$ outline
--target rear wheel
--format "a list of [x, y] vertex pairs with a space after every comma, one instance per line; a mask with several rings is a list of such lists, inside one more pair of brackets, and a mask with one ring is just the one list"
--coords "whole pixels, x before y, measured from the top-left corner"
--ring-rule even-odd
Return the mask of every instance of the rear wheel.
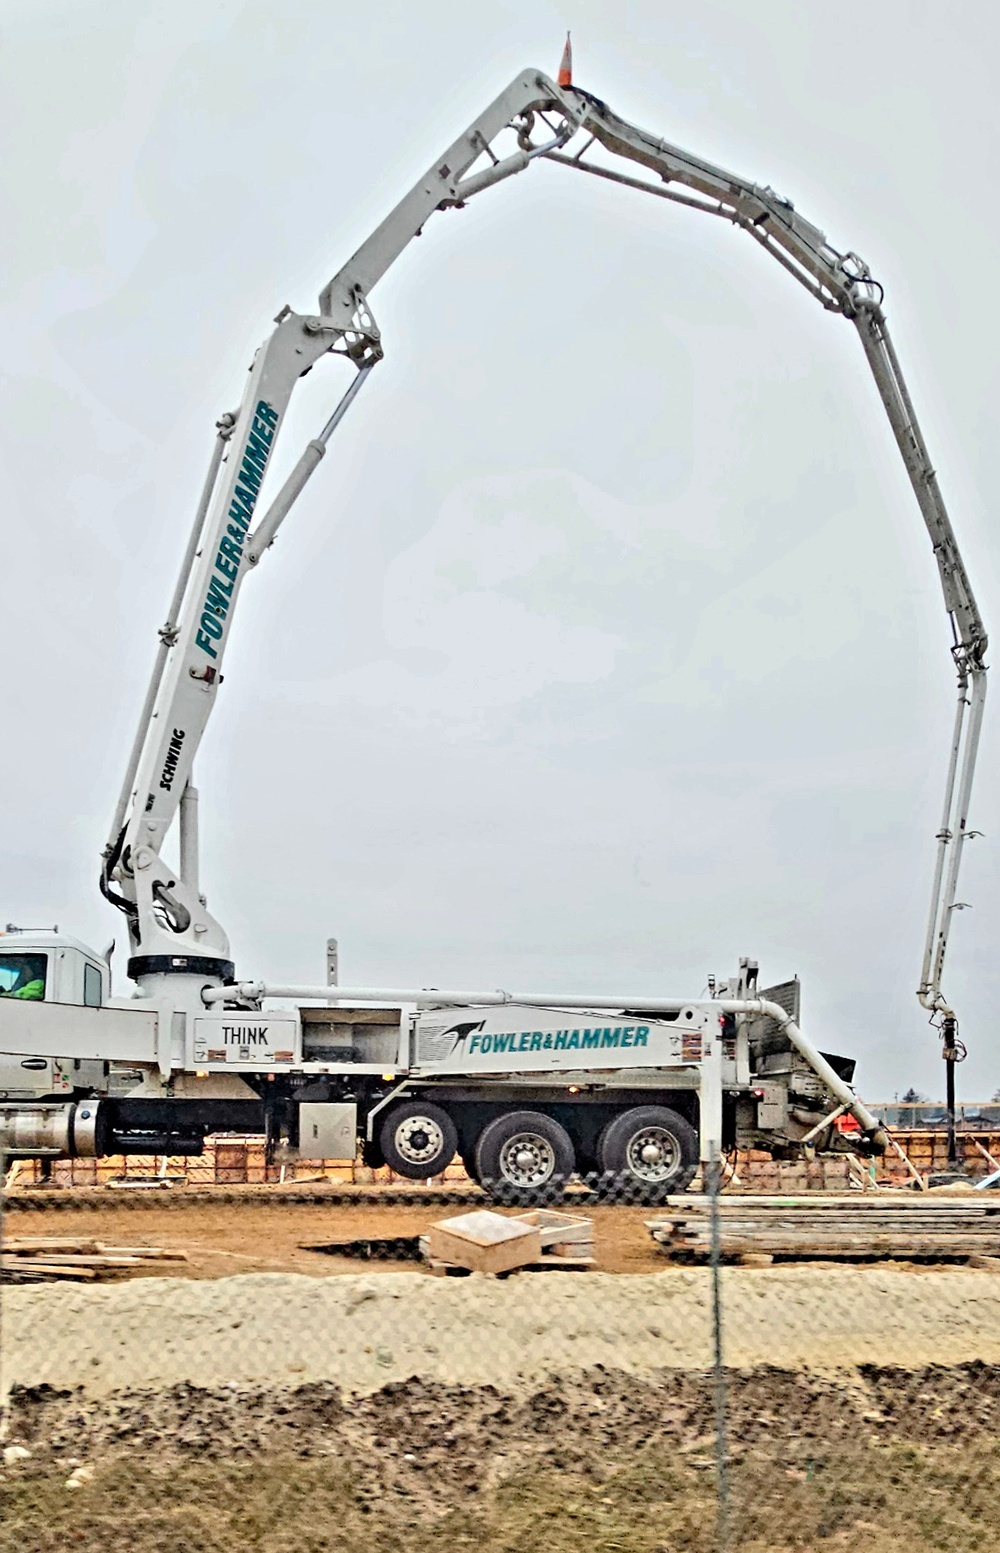
[[657, 1106], [642, 1106], [623, 1112], [606, 1124], [598, 1141], [598, 1158], [605, 1185], [626, 1194], [634, 1200], [650, 1202], [686, 1190], [698, 1167], [698, 1140], [694, 1129], [684, 1118], [669, 1108]]
[[393, 1171], [410, 1179], [424, 1179], [442, 1173], [454, 1156], [458, 1143], [456, 1127], [448, 1113], [434, 1103], [419, 1101], [407, 1101], [391, 1109], [381, 1125], [379, 1140], [385, 1162]]
[[483, 1129], [476, 1148], [475, 1163], [478, 1179], [495, 1199], [510, 1202], [553, 1200], [561, 1195], [575, 1168], [574, 1148], [569, 1135], [562, 1126], [544, 1113], [529, 1111], [516, 1111], [496, 1118]]

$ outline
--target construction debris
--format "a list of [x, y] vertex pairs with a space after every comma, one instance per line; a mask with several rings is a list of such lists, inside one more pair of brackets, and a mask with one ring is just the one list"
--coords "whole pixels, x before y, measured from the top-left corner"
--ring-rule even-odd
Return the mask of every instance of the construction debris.
[[[738, 1197], [726, 1194], [718, 1200], [720, 1253], [724, 1258], [757, 1258], [864, 1260], [917, 1258], [938, 1261], [1000, 1256], [1000, 1204], [987, 1198], [885, 1191], [857, 1197]], [[708, 1197], [688, 1198], [671, 1198], [664, 1213], [646, 1224], [654, 1240], [673, 1258], [705, 1259], [711, 1254], [711, 1205]]]
[[187, 1253], [181, 1250], [142, 1246], [133, 1247], [111, 1246], [94, 1239], [78, 1237], [21, 1237], [5, 1240], [0, 1251], [0, 1283], [18, 1283], [66, 1279], [90, 1281], [127, 1277], [139, 1272], [149, 1272], [151, 1261], [187, 1261]]

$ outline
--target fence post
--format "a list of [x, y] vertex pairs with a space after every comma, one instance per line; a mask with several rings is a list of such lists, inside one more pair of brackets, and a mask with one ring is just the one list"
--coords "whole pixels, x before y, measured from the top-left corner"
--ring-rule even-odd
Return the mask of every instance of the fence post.
[[727, 1430], [727, 1391], [723, 1355], [721, 1276], [721, 1245], [719, 1196], [722, 1178], [722, 1163], [717, 1146], [713, 1145], [707, 1173], [710, 1209], [710, 1271], [712, 1298], [712, 1330], [714, 1383], [717, 1508], [717, 1553], [728, 1553], [729, 1539], [729, 1488]]

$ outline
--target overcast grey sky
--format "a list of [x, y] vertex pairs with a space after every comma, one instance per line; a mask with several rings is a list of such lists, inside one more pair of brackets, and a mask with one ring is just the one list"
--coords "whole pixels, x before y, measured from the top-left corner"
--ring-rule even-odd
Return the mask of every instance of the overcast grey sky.
[[[387, 353], [277, 544], [243, 591], [215, 716], [199, 757], [205, 886], [244, 975], [322, 980], [324, 938], [339, 935], [344, 980], [694, 994], [750, 953], [769, 980], [802, 974], [805, 1023], [821, 1047], [858, 1054], [867, 1097], [940, 1087], [937, 1043], [914, 999], [953, 696], [947, 632], [930, 548], [851, 326], [825, 312], [739, 232], [640, 195], [540, 164], [458, 212], [438, 216], [373, 295]], [[987, 622], [1000, 631], [994, 504], [998, 382], [997, 7], [883, 0], [849, 16], [809, 0], [518, 3], [267, 0], [35, 0], [0, 3], [3, 242], [4, 716], [7, 738], [0, 840], [6, 918], [61, 925], [102, 946], [122, 925], [97, 895], [97, 863], [218, 413], [238, 403], [245, 367], [283, 302], [311, 312], [319, 288], [433, 159], [525, 64], [556, 72], [565, 27], [573, 27], [577, 81], [643, 127], [784, 193], [840, 247], [860, 250], [886, 287], [888, 314]], [[972, 1052], [960, 1084], [974, 1098], [998, 1087], [998, 701], [988, 711], [975, 824], [946, 984]], [[345, 386], [335, 363], [312, 372], [291, 412], [278, 479]]]

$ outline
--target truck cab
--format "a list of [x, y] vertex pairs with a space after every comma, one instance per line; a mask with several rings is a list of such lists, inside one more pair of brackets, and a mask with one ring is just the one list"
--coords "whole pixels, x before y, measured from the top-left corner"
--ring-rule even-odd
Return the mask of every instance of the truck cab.
[[[108, 962], [79, 940], [52, 930], [21, 930], [10, 924], [0, 935], [0, 999], [18, 1003], [29, 1018], [31, 1006], [40, 1002], [100, 1008], [110, 997], [110, 968]], [[62, 1097], [90, 1089], [105, 1075], [106, 1063], [48, 1056], [22, 1056], [0, 1052], [0, 1100], [36, 1099], [42, 1097]]]
[[59, 934], [58, 930], [21, 930], [9, 924], [0, 935], [0, 997], [13, 997], [28, 1001], [44, 1001], [101, 1007], [110, 995], [110, 969], [108, 963], [79, 940]]

